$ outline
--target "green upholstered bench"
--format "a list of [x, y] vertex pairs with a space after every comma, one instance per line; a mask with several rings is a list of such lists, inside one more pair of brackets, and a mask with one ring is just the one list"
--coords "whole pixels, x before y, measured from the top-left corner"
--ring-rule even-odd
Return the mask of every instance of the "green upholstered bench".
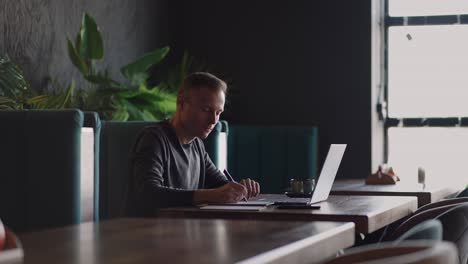
[[[129, 178], [129, 164], [130, 152], [138, 133], [146, 126], [153, 124], [155, 122], [135, 121], [125, 122], [105, 121], [102, 124], [100, 148], [100, 209], [100, 219], [107, 219], [123, 216], [125, 194]], [[220, 143], [220, 132], [227, 130], [227, 123], [220, 121], [215, 127], [206, 140], [204, 141], [206, 149], [216, 166], [223, 160], [219, 158], [218, 146]]]
[[317, 158], [318, 132], [316, 127], [291, 127], [279, 126], [269, 127], [255, 126], [229, 125], [228, 150], [228, 168], [235, 178], [249, 178], [257, 180], [260, 184], [262, 193], [283, 193], [288, 185], [289, 179], [294, 178], [315, 178], [317, 169]]
[[0, 137], [0, 216], [6, 225], [19, 232], [80, 223], [81, 214], [80, 205], [80, 171], [81, 131], [84, 121], [84, 114], [78, 110], [24, 110], [20, 111], [0, 111], [0, 120], [1, 124]]

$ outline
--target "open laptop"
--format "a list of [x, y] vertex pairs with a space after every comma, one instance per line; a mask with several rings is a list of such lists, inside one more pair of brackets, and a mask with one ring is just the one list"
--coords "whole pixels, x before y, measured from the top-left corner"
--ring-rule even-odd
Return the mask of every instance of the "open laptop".
[[[270, 199], [272, 198], [263, 198], [255, 200], [250, 203], [260, 203], [265, 202], [266, 205], [271, 204], [279, 205], [304, 206], [308, 206], [327, 200], [333, 184], [346, 148], [347, 144], [331, 144], [326, 158], [312, 196], [309, 198], [289, 198], [289, 197]], [[246, 202], [245, 201], [246, 205], [250, 202]]]
[[[279, 205], [278, 209], [301, 209], [320, 208], [320, 206], [314, 206], [314, 204], [327, 200], [343, 156], [347, 145], [345, 144], [331, 144], [326, 158], [312, 196], [309, 198], [291, 198], [287, 197], [281, 198], [262, 198], [250, 201], [233, 203], [228, 205], [236, 206], [236, 209], [240, 209], [242, 206], [254, 210], [259, 210], [255, 207], [260, 207], [270, 205]], [[201, 207], [201, 209], [221, 209], [219, 207], [234, 209], [234, 207], [218, 206], [209, 206]]]

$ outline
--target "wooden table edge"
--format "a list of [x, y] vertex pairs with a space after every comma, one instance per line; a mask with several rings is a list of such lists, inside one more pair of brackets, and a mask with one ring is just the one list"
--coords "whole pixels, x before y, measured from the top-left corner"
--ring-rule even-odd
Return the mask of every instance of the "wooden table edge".
[[[311, 247], [318, 243], [324, 243], [324, 240], [331, 240], [340, 233], [345, 232], [347, 237], [346, 240], [341, 240], [342, 244], [341, 245], [342, 249], [349, 247], [354, 245], [355, 239], [354, 232], [355, 234], [355, 224], [352, 222], [344, 222], [343, 225], [323, 233], [317, 235], [302, 239], [292, 243], [268, 251], [238, 262], [240, 264], [269, 263], [285, 263], [286, 261], [291, 262], [287, 259], [293, 258], [298, 260], [300, 259], [304, 260], [303, 255], [309, 255], [307, 254]], [[323, 252], [323, 255], [319, 256], [323, 259], [330, 257], [337, 252]]]
[[373, 196], [388, 196], [407, 197], [405, 196], [412, 197], [416, 197], [418, 202], [418, 208], [424, 205], [431, 203], [432, 199], [432, 194], [428, 192], [401, 192], [395, 193], [395, 192], [373, 191], [363, 191], [343, 190], [332, 190], [330, 194], [333, 195], [340, 195]]

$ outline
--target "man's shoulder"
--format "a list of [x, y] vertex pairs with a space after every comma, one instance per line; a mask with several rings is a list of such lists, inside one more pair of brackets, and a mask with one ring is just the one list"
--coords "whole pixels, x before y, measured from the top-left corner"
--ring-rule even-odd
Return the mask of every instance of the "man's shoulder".
[[150, 125], [145, 126], [141, 131], [141, 133], [159, 134], [163, 134], [165, 135], [167, 134], [169, 129], [170, 129], [169, 125], [167, 121], [159, 121], [161, 122], [156, 122]]
[[161, 149], [165, 149], [170, 147], [172, 139], [171, 133], [168, 129], [166, 124], [163, 122], [155, 122], [154, 124], [150, 124], [143, 127], [139, 132], [136, 138], [134, 148], [135, 151], [148, 148], [154, 148], [156, 147]]
[[155, 140], [164, 142], [165, 141], [170, 141], [172, 136], [170, 125], [166, 122], [164, 121], [160, 121], [162, 122], [155, 122], [154, 124], [148, 125], [142, 128], [138, 134], [138, 138], [142, 138], [145, 141], [149, 141], [147, 140], [153, 141]]

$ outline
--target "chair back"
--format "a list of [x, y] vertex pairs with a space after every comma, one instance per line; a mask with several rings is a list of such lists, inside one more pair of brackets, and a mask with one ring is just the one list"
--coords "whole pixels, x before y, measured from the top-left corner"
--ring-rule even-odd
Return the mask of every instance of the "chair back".
[[398, 244], [386, 243], [376, 244], [354, 248], [349, 250], [343, 255], [322, 263], [327, 264], [348, 264], [352, 263], [369, 264], [403, 264], [407, 263], [416, 264], [458, 264], [457, 250], [452, 243], [443, 241], [426, 241], [420, 240], [418, 241], [404, 241]]
[[459, 255], [460, 263], [464, 264], [468, 264], [468, 204], [462, 204], [444, 213], [437, 217], [441, 221], [443, 228], [443, 240], [448, 241], [455, 243], [459, 251]]
[[467, 197], [468, 197], [468, 188], [466, 188], [456, 196], [458, 197], [456, 198]]
[[406, 240], [431, 240], [442, 241], [442, 225], [440, 221], [435, 219], [431, 219], [422, 222], [410, 229], [405, 233], [395, 240], [396, 244]]
[[417, 214], [424, 211], [435, 208], [443, 206], [450, 205], [460, 204], [468, 202], [468, 197], [461, 197], [459, 198], [455, 198], [445, 199], [435, 202], [427, 204], [423, 206], [422, 206], [415, 211], [414, 214]]
[[453, 204], [430, 209], [413, 215], [402, 223], [390, 234], [383, 239], [384, 241], [395, 240], [420, 223], [427, 220], [436, 218], [441, 214], [457, 206], [457, 204]]

